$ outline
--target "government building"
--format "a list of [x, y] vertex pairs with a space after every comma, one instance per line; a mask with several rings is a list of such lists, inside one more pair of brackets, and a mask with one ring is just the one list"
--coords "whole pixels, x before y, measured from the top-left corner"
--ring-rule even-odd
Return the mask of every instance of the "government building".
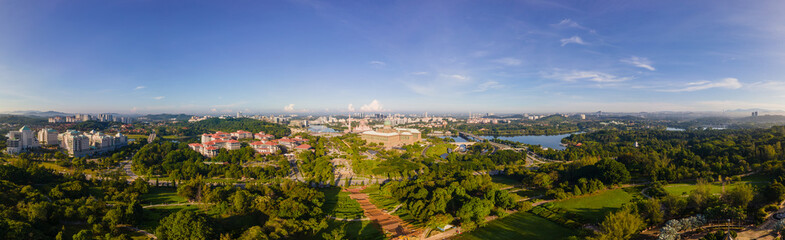
[[392, 128], [390, 122], [391, 121], [385, 121], [384, 127], [376, 130], [362, 132], [360, 137], [364, 140], [369, 143], [377, 143], [386, 147], [393, 147], [406, 145], [414, 143], [418, 141], [422, 140], [420, 131], [416, 129], [402, 128]]

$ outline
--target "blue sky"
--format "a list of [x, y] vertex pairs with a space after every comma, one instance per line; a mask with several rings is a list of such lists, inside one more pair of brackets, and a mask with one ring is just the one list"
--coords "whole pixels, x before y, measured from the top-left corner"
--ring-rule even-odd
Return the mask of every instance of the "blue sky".
[[310, 1], [29, 1], [0, 0], [0, 111], [27, 110], [49, 110], [76, 112], [158, 113], [162, 112], [215, 113], [384, 111], [479, 112], [518, 113], [522, 112], [629, 111], [716, 111], [745, 108], [785, 109], [785, 2], [781, 1]]

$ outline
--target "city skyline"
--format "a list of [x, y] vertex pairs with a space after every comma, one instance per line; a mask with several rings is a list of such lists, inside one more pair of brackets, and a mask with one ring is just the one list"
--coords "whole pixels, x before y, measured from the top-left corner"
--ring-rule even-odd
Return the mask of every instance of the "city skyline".
[[219, 2], [181, 3], [149, 1], [51, 1], [47, 2], [5, 1], [0, 8], [0, 112], [23, 110], [50, 110], [74, 113], [115, 112], [125, 114], [166, 113], [209, 113], [222, 114], [272, 112], [308, 113], [313, 112], [568, 112], [719, 111], [735, 109], [785, 110], [785, 45], [780, 44], [785, 37], [783, 2], [774, 1], [716, 3], [711, 1], [606, 2], [573, 3], [537, 1], [499, 2], [325, 2], [311, 1], [235, 2], [230, 5]]

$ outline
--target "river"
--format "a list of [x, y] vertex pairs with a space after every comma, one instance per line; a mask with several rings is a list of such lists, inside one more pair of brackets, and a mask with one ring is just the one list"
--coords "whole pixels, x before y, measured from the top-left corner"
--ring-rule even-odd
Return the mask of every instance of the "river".
[[545, 148], [560, 150], [566, 149], [567, 148], [560, 143], [562, 139], [571, 135], [581, 133], [580, 132], [576, 133], [572, 133], [556, 135], [532, 135], [510, 136], [501, 136], [497, 137], [489, 136], [480, 136], [487, 139], [499, 138], [498, 139], [513, 141], [533, 145], [539, 145]]

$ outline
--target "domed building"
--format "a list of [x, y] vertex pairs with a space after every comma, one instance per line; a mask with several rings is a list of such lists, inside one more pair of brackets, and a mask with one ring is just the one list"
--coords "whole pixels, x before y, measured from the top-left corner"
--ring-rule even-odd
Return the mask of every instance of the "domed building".
[[411, 144], [421, 140], [421, 133], [418, 129], [400, 128], [392, 128], [390, 120], [386, 120], [383, 128], [380, 128], [374, 131], [374, 130], [362, 132], [361, 137], [364, 140], [369, 143], [377, 143], [389, 148], [392, 147]]

